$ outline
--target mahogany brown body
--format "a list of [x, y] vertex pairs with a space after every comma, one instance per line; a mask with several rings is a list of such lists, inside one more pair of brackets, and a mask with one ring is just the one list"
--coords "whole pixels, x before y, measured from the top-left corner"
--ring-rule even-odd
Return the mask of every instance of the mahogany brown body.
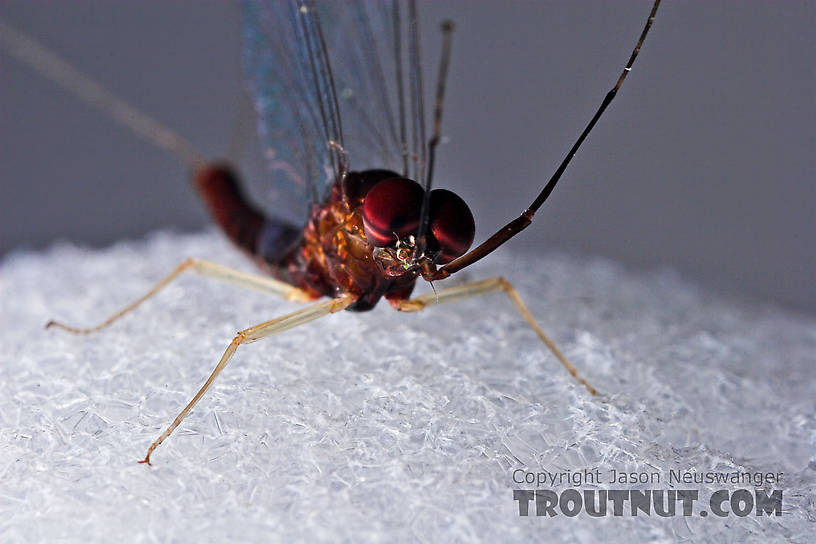
[[334, 297], [350, 293], [357, 299], [347, 309], [355, 311], [371, 310], [383, 296], [393, 303], [409, 298], [418, 274], [410, 272], [396, 278], [383, 274], [372, 255], [374, 248], [366, 238], [361, 213], [366, 192], [378, 182], [399, 175], [388, 170], [372, 170], [348, 173], [343, 182], [337, 181], [325, 202], [313, 206], [307, 224], [301, 228], [267, 217], [245, 198], [234, 172], [227, 165], [213, 164], [201, 168], [195, 175], [195, 185], [215, 221], [234, 244], [254, 257], [275, 277], [307, 292], [316, 298], [323, 296]]

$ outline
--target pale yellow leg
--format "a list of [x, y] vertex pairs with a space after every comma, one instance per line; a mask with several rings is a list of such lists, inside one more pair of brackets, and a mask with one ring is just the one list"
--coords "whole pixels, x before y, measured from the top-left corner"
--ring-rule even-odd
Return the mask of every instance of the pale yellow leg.
[[314, 320], [329, 314], [344, 310], [354, 299], [350, 295], [317, 303], [305, 308], [278, 318], [251, 327], [238, 332], [224, 353], [213, 371], [204, 384], [171, 424], [149, 447], [146, 456], [140, 463], [150, 464], [150, 457], [153, 451], [166, 439], [188, 414], [204, 394], [216, 378], [231, 359], [240, 345], [254, 342], [266, 337]]
[[461, 299], [469, 298], [502, 290], [510, 299], [521, 315], [535, 331], [540, 338], [571, 374], [593, 394], [597, 394], [597, 390], [587, 382], [544, 332], [537, 323], [512, 285], [503, 278], [499, 277], [448, 288], [409, 300], [399, 302], [398, 307], [400, 311], [412, 312], [419, 311], [428, 306]]
[[288, 300], [301, 301], [309, 301], [313, 299], [307, 293], [293, 286], [266, 276], [250, 274], [204, 260], [189, 258], [184, 261], [140, 298], [108, 318], [98, 325], [90, 328], [75, 328], [53, 320], [46, 323], [46, 328], [54, 326], [75, 334], [86, 334], [95, 332], [111, 324], [156, 294], [167, 285], [177, 278], [181, 273], [188, 270], [210, 277], [222, 280], [248, 288], [262, 291], [277, 295]]

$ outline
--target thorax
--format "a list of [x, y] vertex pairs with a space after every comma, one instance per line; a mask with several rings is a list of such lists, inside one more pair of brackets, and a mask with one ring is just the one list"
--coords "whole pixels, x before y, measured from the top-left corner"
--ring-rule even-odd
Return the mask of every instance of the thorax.
[[374, 248], [366, 239], [361, 212], [366, 190], [366, 171], [361, 174], [351, 173], [347, 176], [345, 186], [336, 183], [329, 198], [322, 204], [313, 206], [310, 216], [299, 242], [293, 246], [276, 266], [275, 275], [317, 297], [324, 296], [336, 297], [345, 294], [353, 294], [358, 299], [347, 309], [359, 311], [370, 310], [384, 296], [393, 303], [409, 298], [415, 284], [417, 274], [407, 273], [398, 277], [385, 275], [373, 257]]

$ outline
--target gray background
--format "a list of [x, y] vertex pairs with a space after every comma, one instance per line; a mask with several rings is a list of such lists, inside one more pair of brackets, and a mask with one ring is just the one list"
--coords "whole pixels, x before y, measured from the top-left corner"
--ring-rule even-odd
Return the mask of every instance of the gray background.
[[[813, 249], [816, 156], [813, 129], [816, 118], [816, 42], [812, 31], [816, 18], [816, 4], [801, 2], [666, 2], [630, 78], [534, 224], [510, 244], [516, 251], [562, 249], [606, 256], [640, 269], [666, 266], [717, 290], [773, 300], [792, 309], [816, 311], [816, 254]], [[617, 77], [646, 18], [648, 1], [523, 3], [447, 2], [422, 4], [426, 57], [434, 67], [438, 52], [436, 22], [448, 16], [458, 22], [443, 131], [451, 139], [441, 150], [436, 182], [460, 193], [471, 204], [477, 219], [477, 237], [484, 237], [523, 209], [537, 193]], [[188, 184], [186, 168], [4, 55], [0, 83], [0, 251], [44, 247], [57, 238], [97, 246], [162, 228], [199, 229], [209, 221]], [[235, 129], [242, 109], [239, 14], [236, 5], [222, 2], [44, 2], [25, 0], [0, 2], [2, 17], [44, 42], [80, 69], [190, 139], [204, 154], [226, 156], [235, 140], [254, 131], [247, 123]], [[263, 176], [256, 147], [251, 140], [240, 161], [249, 177]]]

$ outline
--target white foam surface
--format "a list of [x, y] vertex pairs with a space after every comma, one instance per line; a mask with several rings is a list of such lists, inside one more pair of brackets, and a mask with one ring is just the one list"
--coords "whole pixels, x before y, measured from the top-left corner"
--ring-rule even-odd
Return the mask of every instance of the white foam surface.
[[[300, 308], [294, 304], [190, 274], [105, 331], [82, 337], [42, 327], [52, 317], [80, 326], [92, 325], [141, 294], [185, 257], [194, 256], [251, 271], [253, 266], [215, 233], [188, 235], [158, 233], [145, 240], [93, 251], [62, 244], [40, 253], [15, 253], [0, 264], [0, 339], [0, 541], [5, 542], [61, 542], [386, 541], [520, 541], [531, 538], [554, 542], [811, 542], [816, 530], [816, 319], [706, 293], [667, 271], [634, 273], [607, 261], [562, 255], [526, 256], [504, 249], [465, 273], [471, 281], [501, 274], [515, 284], [539, 322], [602, 395], [593, 398], [565, 372], [500, 293], [438, 307], [416, 314], [400, 314], [384, 303], [368, 314], [343, 312], [242, 348], [206, 397], [153, 457], [153, 467], [135, 463], [207, 377], [237, 330]], [[575, 470], [657, 471], [667, 479], [670, 470], [783, 472], [784, 510], [782, 517], [587, 517], [520, 517], [512, 490], [531, 487], [511, 481], [516, 468], [537, 472]], [[731, 490], [747, 486], [696, 484], [702, 498], [722, 487]]]

